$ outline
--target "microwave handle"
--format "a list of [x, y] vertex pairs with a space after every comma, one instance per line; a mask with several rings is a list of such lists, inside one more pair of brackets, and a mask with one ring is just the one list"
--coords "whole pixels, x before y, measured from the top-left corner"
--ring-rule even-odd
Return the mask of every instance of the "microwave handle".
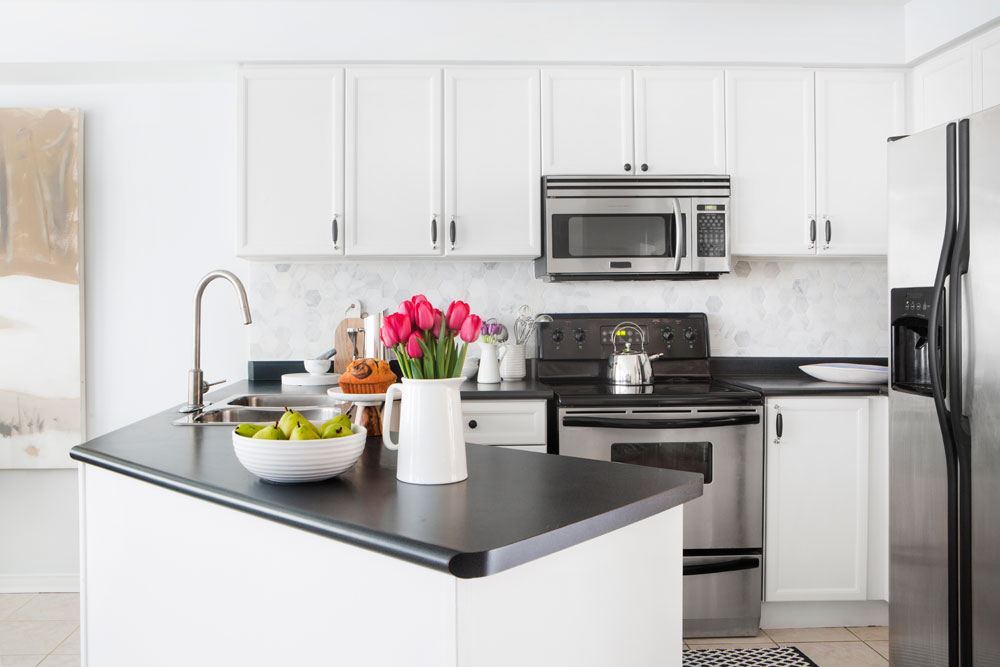
[[674, 213], [675, 227], [676, 232], [675, 237], [675, 243], [674, 272], [679, 272], [682, 259], [682, 253], [685, 243], [685, 233], [681, 211], [680, 203], [677, 198], [671, 198]]

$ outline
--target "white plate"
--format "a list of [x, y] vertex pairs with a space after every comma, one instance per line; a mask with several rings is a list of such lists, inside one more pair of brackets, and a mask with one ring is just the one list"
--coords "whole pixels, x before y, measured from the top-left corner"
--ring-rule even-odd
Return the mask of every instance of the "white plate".
[[324, 373], [320, 374], [302, 373], [290, 373], [281, 375], [282, 384], [301, 386], [325, 386], [339, 384], [340, 373]]
[[811, 376], [824, 381], [844, 383], [877, 384], [886, 384], [888, 380], [888, 367], [871, 365], [844, 363], [823, 363], [799, 366], [801, 370]]
[[372, 394], [364, 394], [346, 393], [338, 388], [331, 388], [326, 391], [333, 400], [338, 401], [354, 403], [377, 403], [384, 402], [386, 396], [385, 392]]

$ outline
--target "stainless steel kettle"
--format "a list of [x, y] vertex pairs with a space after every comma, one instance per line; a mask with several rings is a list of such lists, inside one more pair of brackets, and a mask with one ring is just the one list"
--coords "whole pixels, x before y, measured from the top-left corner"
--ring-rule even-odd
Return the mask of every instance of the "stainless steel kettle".
[[[612, 335], [613, 351], [607, 362], [606, 369], [607, 381], [613, 385], [638, 386], [653, 384], [654, 376], [651, 362], [665, 355], [661, 353], [650, 356], [645, 352], [645, 339], [643, 331], [638, 325], [632, 322], [623, 322], [617, 325]], [[640, 340], [640, 350], [631, 350], [631, 343], [626, 340], [624, 350], [619, 351], [617, 345], [619, 331], [632, 330], [638, 332]]]

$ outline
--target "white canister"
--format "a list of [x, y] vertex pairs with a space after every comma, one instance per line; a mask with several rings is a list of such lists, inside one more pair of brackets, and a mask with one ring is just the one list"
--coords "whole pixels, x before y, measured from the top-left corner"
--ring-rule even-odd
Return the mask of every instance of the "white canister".
[[501, 360], [499, 369], [501, 379], [507, 381], [516, 381], [523, 380], [526, 375], [525, 344], [512, 344], [504, 343], [502, 346]]

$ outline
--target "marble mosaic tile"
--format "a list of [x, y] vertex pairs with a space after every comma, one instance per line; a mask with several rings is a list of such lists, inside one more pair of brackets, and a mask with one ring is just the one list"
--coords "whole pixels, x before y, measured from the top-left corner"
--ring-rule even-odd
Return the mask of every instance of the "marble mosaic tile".
[[352, 261], [321, 263], [250, 263], [249, 291], [254, 322], [250, 336], [252, 359], [299, 359], [313, 356], [331, 347], [334, 331], [351, 299], [361, 300], [366, 310], [395, 309], [401, 300], [423, 292], [434, 304], [444, 304], [457, 297], [467, 301], [483, 318], [495, 316], [510, 327], [521, 304], [526, 304], [535, 312], [604, 312], [637, 311], [707, 312], [709, 318], [712, 353], [718, 356], [882, 356], [888, 355], [888, 302], [887, 271], [885, 259], [744, 260], [736, 260], [732, 272], [718, 280], [549, 283], [534, 278], [532, 262]]

